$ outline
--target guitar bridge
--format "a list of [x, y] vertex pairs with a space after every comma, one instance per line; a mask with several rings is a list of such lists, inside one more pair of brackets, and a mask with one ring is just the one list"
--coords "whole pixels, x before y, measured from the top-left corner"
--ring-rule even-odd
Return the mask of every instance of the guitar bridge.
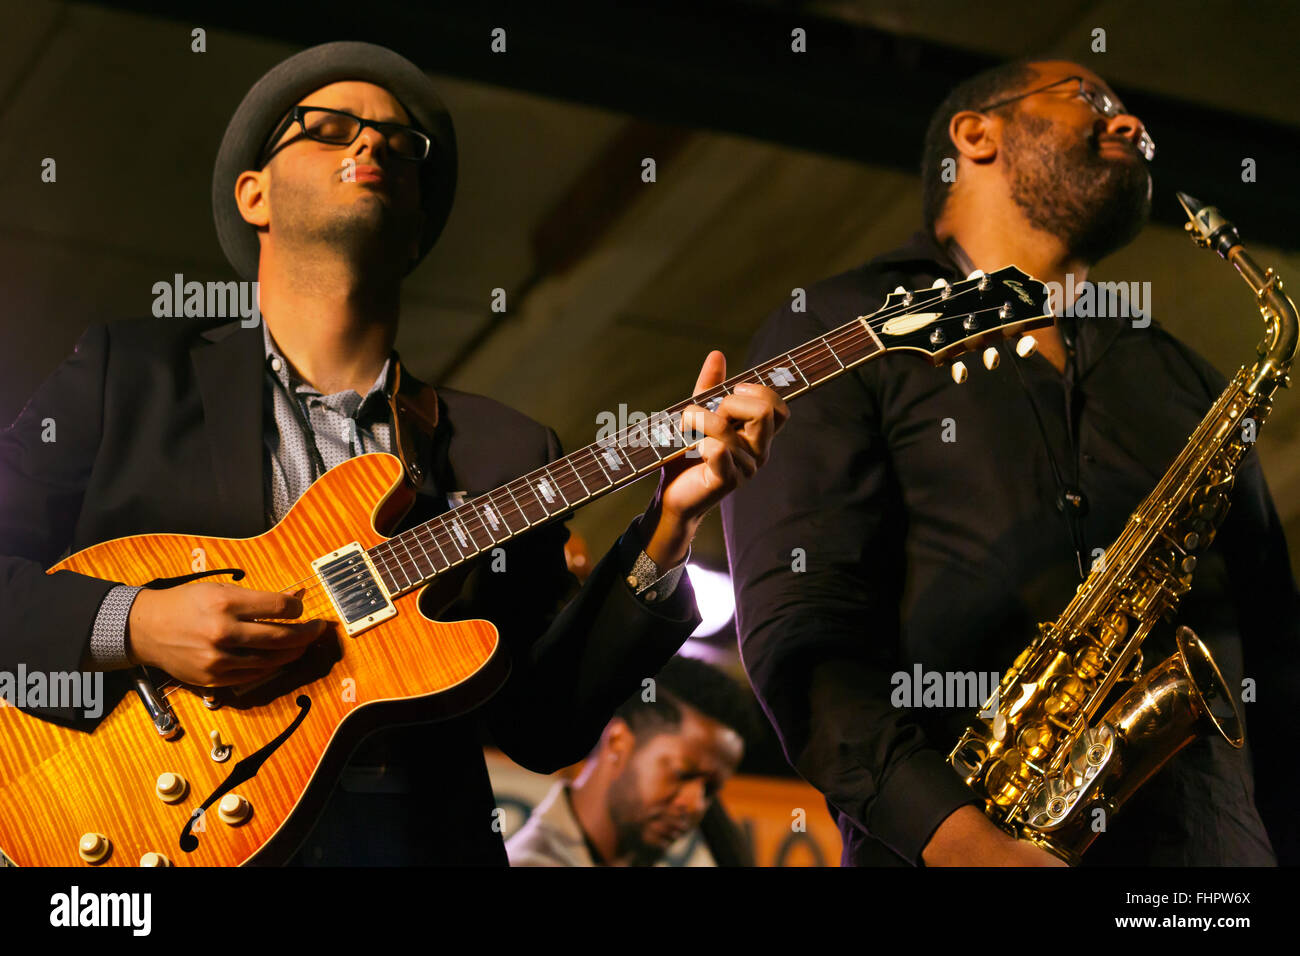
[[397, 614], [396, 609], [368, 555], [358, 542], [353, 542], [312, 562], [313, 567], [339, 617], [347, 634], [351, 637]]

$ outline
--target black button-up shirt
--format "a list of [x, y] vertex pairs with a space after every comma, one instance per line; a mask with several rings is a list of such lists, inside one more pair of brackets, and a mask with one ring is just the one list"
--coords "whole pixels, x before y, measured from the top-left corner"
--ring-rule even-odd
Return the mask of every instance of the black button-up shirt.
[[[1154, 323], [1140, 329], [1127, 319], [1080, 319], [1075, 356], [1063, 375], [1038, 353], [1023, 360], [1004, 342], [999, 369], [988, 373], [973, 355], [968, 383], [907, 354], [885, 355], [799, 398], [765, 468], [721, 506], [738, 599], [739, 632], [745, 667], [795, 769], [825, 793], [843, 834], [845, 864], [921, 863], [921, 851], [943, 819], [974, 796], [945, 761], [975, 707], [899, 707], [891, 702], [898, 672], [1003, 672], [1034, 636], [1036, 623], [1057, 618], [1080, 583], [1080, 554], [1085, 566], [1112, 543], [1226, 384], [1214, 368]], [[1248, 749], [1236, 751], [1218, 737], [1198, 739], [1138, 793], [1084, 857], [1089, 863], [1266, 864], [1295, 837], [1283, 790], [1295, 783], [1294, 763], [1282, 746], [1297, 722], [1287, 698], [1299, 689], [1300, 606], [1277, 516], [1252, 450], [1239, 473], [1231, 511], [1213, 547], [1203, 556], [1178, 620], [1198, 630], [1233, 689], [1254, 680], [1258, 702], [1244, 704]], [[929, 233], [917, 233], [908, 244], [857, 269], [809, 287], [805, 312], [785, 306], [768, 317], [751, 346], [751, 366], [877, 309], [893, 287], [926, 288], [937, 278], [965, 278]], [[1162, 625], [1143, 646], [1148, 667], [1173, 653], [1172, 629]], [[1086, 495], [1087, 512], [1072, 519], [1056, 504], [1063, 488]], [[1243, 289], [1241, 321], [1251, 321], [1255, 310]]]

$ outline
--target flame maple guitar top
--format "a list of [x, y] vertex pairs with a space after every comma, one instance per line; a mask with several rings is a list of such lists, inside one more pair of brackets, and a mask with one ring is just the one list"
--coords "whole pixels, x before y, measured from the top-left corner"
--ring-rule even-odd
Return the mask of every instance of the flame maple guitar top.
[[[100, 865], [137, 866], [145, 852], [161, 853], [175, 865], [225, 866], [246, 863], [273, 838], [286, 856], [306, 828], [301, 820], [324, 801], [336, 773], [361, 735], [391, 720], [431, 719], [460, 692], [459, 710], [477, 701], [499, 644], [496, 628], [487, 621], [433, 622], [419, 612], [419, 588], [393, 601], [397, 615], [349, 637], [311, 569], [311, 561], [355, 540], [365, 549], [382, 542], [415, 498], [401, 482], [401, 464], [395, 457], [380, 452], [349, 459], [322, 476], [275, 527], [255, 538], [236, 539], [177, 534], [135, 535], [102, 543], [70, 556], [47, 573], [63, 569], [130, 584], [193, 574], [199, 554], [206, 570], [240, 568], [246, 574], [237, 584], [269, 592], [316, 586], [304, 595], [304, 616], [333, 622], [301, 664], [269, 683], [240, 695], [222, 692], [218, 709], [207, 708], [198, 689], [177, 685], [167, 698], [183, 731], [173, 741], [161, 738], [136, 693], [127, 693], [90, 733], [31, 717], [14, 707], [0, 707], [0, 849], [19, 865], [86, 866], [77, 849], [84, 833], [100, 833], [111, 841], [111, 853]], [[214, 800], [193, 831], [198, 845], [186, 853], [180, 839], [193, 811], [222, 787], [241, 762], [291, 730], [250, 778], [231, 788], [251, 804], [251, 817], [236, 827], [221, 821]], [[169, 805], [154, 792], [158, 776], [170, 771], [189, 784], [184, 799]], [[225, 763], [212, 760], [210, 734], [214, 730], [234, 749]], [[229, 574], [204, 579], [231, 582]]]

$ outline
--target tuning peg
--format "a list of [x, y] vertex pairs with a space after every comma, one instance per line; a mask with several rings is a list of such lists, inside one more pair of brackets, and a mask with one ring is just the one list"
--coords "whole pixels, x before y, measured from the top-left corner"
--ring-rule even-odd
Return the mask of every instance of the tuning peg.
[[975, 269], [968, 274], [967, 280], [984, 277], [985, 273], [979, 269]]
[[1033, 354], [1037, 348], [1037, 342], [1034, 336], [1030, 335], [1025, 335], [1019, 339], [1015, 347], [1018, 356], [1022, 358], [1027, 358]]
[[968, 372], [965, 364], [961, 361], [955, 361], [951, 367], [951, 372], [953, 380], [958, 384], [964, 383], [968, 377]]
[[952, 293], [951, 285], [947, 280], [941, 277], [935, 280], [932, 284], [931, 288], [941, 288], [943, 291], [940, 298], [947, 298]]
[[983, 351], [982, 359], [984, 366], [989, 370], [997, 369], [1000, 359], [1000, 354], [997, 348], [990, 346]]
[[892, 292], [896, 294], [904, 293], [907, 291], [902, 285], [898, 285]]
[[913, 299], [913, 294], [900, 285], [895, 288], [894, 294], [901, 294], [904, 296], [902, 305], [906, 306], [911, 306]]

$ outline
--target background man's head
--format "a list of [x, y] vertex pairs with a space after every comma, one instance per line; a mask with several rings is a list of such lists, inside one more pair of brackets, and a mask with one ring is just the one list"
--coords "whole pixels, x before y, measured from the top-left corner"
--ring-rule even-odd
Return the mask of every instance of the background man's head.
[[752, 698], [738, 683], [720, 671], [697, 660], [677, 656], [655, 677], [654, 700], [647, 701], [648, 692], [636, 694], [622, 705], [607, 726], [591, 759], [590, 785], [605, 789], [604, 803], [616, 835], [617, 855], [639, 865], [651, 865], [680, 837], [698, 826], [714, 797], [741, 762], [745, 738], [753, 733], [754, 713]]
[[[950, 229], [956, 210], [976, 207], [977, 194], [1004, 196], [1031, 226], [1061, 239], [1070, 255], [1092, 264], [1131, 241], [1149, 219], [1151, 184], [1146, 161], [1136, 147], [1144, 131], [1140, 121], [1120, 106], [1117, 116], [1105, 117], [1086, 99], [1089, 93], [1120, 102], [1104, 80], [1084, 66], [1066, 61], [1017, 61], [981, 73], [956, 86], [933, 115], [926, 134], [921, 166], [926, 227], [936, 233]], [[945, 180], [945, 168], [955, 168], [956, 182]]]
[[[409, 113], [393, 94], [377, 84], [359, 81], [340, 81], [323, 86], [302, 98], [297, 105], [337, 111], [304, 113], [297, 122], [287, 113], [263, 151], [263, 166], [242, 172], [234, 185], [239, 210], [245, 221], [258, 228], [263, 257], [270, 251], [282, 258], [329, 256], [398, 280], [418, 258], [425, 215], [420, 205], [420, 159], [413, 158], [421, 139], [402, 128], [416, 128]], [[345, 115], [391, 125], [381, 130], [370, 126], [360, 128]], [[349, 143], [321, 141], [320, 137], [341, 140], [354, 131], [357, 137]]]

